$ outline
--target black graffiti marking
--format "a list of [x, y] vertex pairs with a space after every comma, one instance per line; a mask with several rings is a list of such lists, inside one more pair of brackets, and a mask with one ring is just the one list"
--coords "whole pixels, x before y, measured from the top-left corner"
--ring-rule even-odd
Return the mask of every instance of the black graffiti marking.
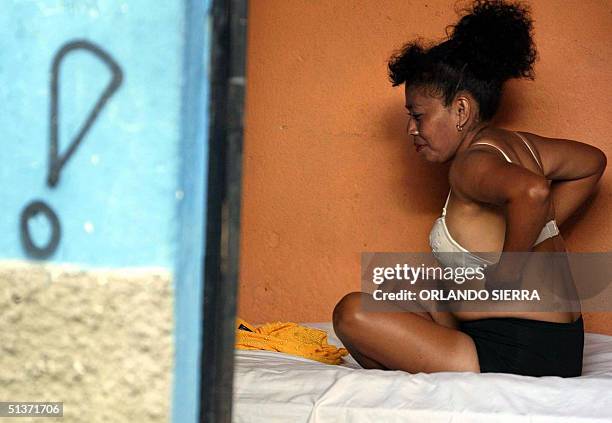
[[[50, 118], [50, 146], [49, 163], [47, 179], [47, 185], [52, 188], [58, 184], [61, 171], [81, 142], [107, 101], [120, 86], [123, 78], [122, 70], [113, 58], [99, 47], [87, 40], [76, 40], [64, 44], [56, 54], [53, 60], [52, 69]], [[90, 112], [85, 122], [63, 155], [58, 154], [58, 124], [60, 116], [59, 109], [59, 73], [61, 62], [68, 53], [81, 48], [92, 53], [104, 62], [110, 69], [112, 73], [112, 79]]]
[[[60, 174], [64, 166], [69, 160], [95, 121], [98, 115], [108, 100], [121, 85], [123, 77], [122, 70], [113, 58], [99, 47], [87, 40], [74, 40], [63, 45], [54, 57], [52, 65], [50, 121], [50, 144], [48, 168], [47, 185], [52, 188], [56, 186], [59, 180]], [[78, 49], [87, 50], [103, 61], [110, 68], [112, 75], [112, 79], [90, 112], [85, 121], [63, 155], [58, 154], [58, 144], [59, 136], [58, 124], [60, 116], [59, 109], [59, 72], [62, 61], [67, 54]], [[40, 200], [35, 200], [25, 207], [21, 214], [20, 225], [20, 233], [22, 245], [29, 256], [39, 259], [46, 259], [55, 252], [61, 238], [61, 226], [57, 215], [46, 203]], [[29, 220], [40, 213], [44, 214], [51, 226], [51, 237], [45, 246], [41, 247], [34, 244], [29, 229]]]
[[[21, 213], [20, 228], [20, 232], [22, 243], [27, 253], [34, 258], [42, 259], [47, 258], [53, 254], [57, 248], [61, 237], [61, 228], [59, 220], [56, 214], [47, 204], [40, 200], [35, 200], [28, 205]], [[34, 244], [30, 235], [28, 223], [31, 218], [40, 213], [44, 214], [51, 225], [51, 235], [50, 239], [44, 247], [40, 247]]]

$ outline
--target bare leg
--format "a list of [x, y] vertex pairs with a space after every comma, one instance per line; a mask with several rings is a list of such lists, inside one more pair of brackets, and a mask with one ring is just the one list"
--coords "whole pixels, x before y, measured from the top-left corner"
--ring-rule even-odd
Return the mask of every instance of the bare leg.
[[[365, 368], [372, 368], [402, 370], [413, 373], [422, 372], [455, 371], [464, 371], [479, 372], [479, 364], [474, 343], [469, 336], [449, 326], [454, 325], [452, 320], [447, 321], [448, 326], [436, 323], [430, 314], [408, 312], [391, 304], [388, 312], [363, 312], [362, 301], [374, 301], [368, 293], [353, 292], [345, 296], [335, 307], [333, 319], [335, 332], [358, 362]], [[449, 317], [443, 314], [443, 318]]]
[[354, 346], [350, 344], [343, 340], [344, 347], [348, 350], [350, 354], [363, 368], [368, 369], [375, 369], [390, 370], [384, 366], [380, 363], [366, 356], [357, 350]]
[[[459, 327], [459, 321], [449, 312], [436, 311], [438, 307], [438, 303], [433, 301], [425, 302], [421, 302], [417, 297], [417, 301], [411, 301], [408, 307], [408, 304], [404, 305], [400, 302], [397, 303], [398, 307], [406, 310], [410, 309], [410, 312], [449, 328], [458, 329]], [[388, 281], [386, 281], [379, 288], [386, 292], [396, 292], [401, 286], [397, 284], [395, 286]], [[415, 311], [415, 305], [419, 307], [421, 311]]]
[[[350, 354], [363, 368], [370, 369], [374, 369], [391, 370], [386, 367], [372, 358], [368, 357], [357, 349], [358, 348], [351, 343], [349, 334], [343, 334], [343, 338], [342, 340], [344, 347], [348, 350]], [[428, 312], [424, 311], [422, 312], [415, 312], [413, 313], [427, 320], [433, 320], [431, 315]]]

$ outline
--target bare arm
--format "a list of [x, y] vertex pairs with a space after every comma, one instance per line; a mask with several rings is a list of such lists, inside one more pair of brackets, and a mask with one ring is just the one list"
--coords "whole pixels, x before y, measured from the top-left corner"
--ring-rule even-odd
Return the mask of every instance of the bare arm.
[[504, 207], [506, 216], [506, 231], [503, 251], [530, 251], [542, 228], [546, 222], [551, 202], [551, 192], [547, 179], [516, 164], [507, 162], [494, 150], [487, 147], [476, 146], [456, 158], [450, 170], [451, 185], [456, 192], [476, 202], [499, 205]]
[[607, 160], [605, 154], [597, 148], [587, 144], [571, 140], [547, 138], [535, 135], [529, 134], [541, 156], [541, 160], [545, 177], [551, 181], [551, 192], [556, 222], [560, 227], [569, 217], [575, 213], [594, 191], [607, 165]]
[[[607, 162], [605, 154], [601, 150], [586, 144], [569, 140], [549, 139], [532, 135], [537, 140], [536, 147], [541, 154], [544, 175], [538, 175], [520, 166], [505, 162], [497, 153], [486, 147], [479, 146], [457, 158], [451, 168], [451, 182], [456, 190], [475, 201], [504, 206], [506, 215], [506, 231], [503, 252], [520, 251], [530, 251], [542, 227], [551, 216], [549, 212], [552, 204], [556, 221], [560, 225], [579, 208], [593, 192], [606, 167]], [[517, 257], [512, 257], [513, 264], [503, 254], [496, 270], [501, 275], [509, 277], [519, 274], [523, 264], [516, 261]]]
[[[451, 184], [456, 191], [475, 201], [504, 206], [506, 218], [506, 232], [502, 253], [511, 252], [525, 252], [530, 251], [548, 217], [552, 199], [552, 195], [547, 179], [516, 164], [507, 162], [497, 153], [486, 147], [477, 146], [457, 157], [450, 169]], [[528, 255], [502, 255], [498, 263], [488, 269], [487, 282], [502, 283], [508, 287], [519, 280]]]
[[560, 181], [552, 181], [551, 190], [555, 212], [555, 218], [558, 225], [560, 226], [571, 216], [575, 213], [594, 191], [597, 184], [603, 173], [604, 169], [599, 172], [584, 178], [574, 180]]

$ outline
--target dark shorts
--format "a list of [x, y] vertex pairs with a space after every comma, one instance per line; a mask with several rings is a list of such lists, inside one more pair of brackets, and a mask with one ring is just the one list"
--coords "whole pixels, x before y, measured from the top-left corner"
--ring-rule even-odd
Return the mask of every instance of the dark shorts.
[[488, 372], [507, 373], [530, 376], [552, 376], [571, 377], [580, 376], [582, 372], [583, 349], [584, 343], [584, 326], [582, 316], [573, 323], [558, 323], [516, 318], [491, 318], [461, 322], [460, 330], [470, 336], [474, 341], [476, 347], [482, 373]]

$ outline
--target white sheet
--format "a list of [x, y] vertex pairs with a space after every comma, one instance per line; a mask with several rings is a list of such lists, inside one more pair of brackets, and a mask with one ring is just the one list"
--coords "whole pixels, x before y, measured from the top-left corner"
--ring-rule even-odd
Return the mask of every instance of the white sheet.
[[[481, 374], [448, 372], [431, 374], [411, 374], [400, 371], [367, 370], [360, 367], [350, 356], [345, 364], [336, 366], [277, 352], [236, 350], [235, 365], [233, 422], [308, 422], [312, 423], [343, 422], [461, 423], [500, 422], [559, 423], [612, 422], [612, 336], [586, 333], [585, 338], [583, 376], [576, 378], [544, 377], [540, 378], [494, 373]], [[307, 326], [327, 330], [330, 344], [342, 345], [333, 332], [332, 323], [300, 323]]]

